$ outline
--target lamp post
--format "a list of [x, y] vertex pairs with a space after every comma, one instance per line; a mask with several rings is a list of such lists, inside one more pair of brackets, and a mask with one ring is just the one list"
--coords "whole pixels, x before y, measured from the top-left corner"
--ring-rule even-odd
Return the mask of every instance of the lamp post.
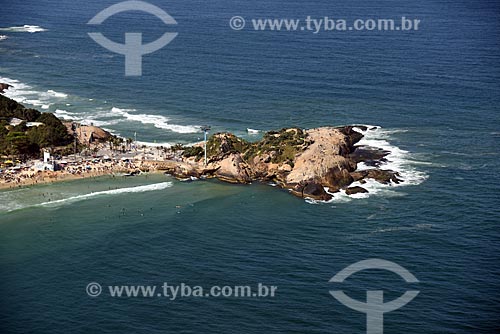
[[210, 132], [211, 127], [209, 126], [202, 126], [201, 129], [204, 133], [204, 164], [206, 167], [207, 163], [207, 135], [209, 130]]
[[78, 140], [77, 131], [77, 123], [72, 123], [72, 128], [74, 139], [74, 159], [75, 163], [77, 159], [77, 144]]

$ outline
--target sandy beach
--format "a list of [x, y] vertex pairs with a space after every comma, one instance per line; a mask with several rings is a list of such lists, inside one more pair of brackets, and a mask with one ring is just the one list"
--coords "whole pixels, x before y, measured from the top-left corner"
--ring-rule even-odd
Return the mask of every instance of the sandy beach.
[[0, 181], [0, 191], [19, 188], [66, 181], [70, 181], [107, 176], [120, 176], [124, 174], [133, 172], [133, 170], [120, 168], [113, 169], [98, 171], [91, 171], [80, 173], [71, 173], [64, 171], [58, 171], [54, 172], [50, 171], [43, 171], [37, 172], [32, 176], [19, 175], [9, 181], [2, 179]]
[[71, 163], [61, 169], [56, 171], [44, 170], [35, 170], [34, 165], [35, 161], [30, 161], [26, 163], [32, 167], [18, 167], [18, 169], [7, 169], [0, 173], [0, 191], [5, 190], [39, 185], [43, 184], [77, 180], [105, 176], [121, 176], [139, 174], [145, 172], [152, 173], [157, 172], [156, 164], [158, 161], [131, 159], [124, 160], [120, 159], [107, 160], [97, 159], [89, 160]]

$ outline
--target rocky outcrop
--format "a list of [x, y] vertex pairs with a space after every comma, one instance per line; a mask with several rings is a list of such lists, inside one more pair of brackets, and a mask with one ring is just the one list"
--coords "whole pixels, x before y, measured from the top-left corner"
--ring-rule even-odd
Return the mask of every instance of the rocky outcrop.
[[291, 189], [290, 188], [291, 193], [299, 197], [304, 198], [311, 198], [317, 200], [327, 201], [331, 199], [332, 195], [326, 192], [325, 187], [320, 183], [316, 180], [312, 180], [310, 181], [304, 181], [296, 185]]
[[10, 88], [11, 87], [12, 87], [11, 85], [4, 83], [0, 83], [0, 93], [4, 93], [5, 91], [6, 90]]
[[[107, 131], [95, 126], [85, 125], [78, 124], [76, 130], [76, 134], [78, 138], [78, 142], [83, 144], [87, 144], [95, 142], [106, 142], [113, 135]], [[72, 126], [73, 122], [66, 122], [64, 123], [69, 133], [73, 133]]]
[[345, 190], [345, 192], [347, 195], [351, 195], [361, 193], [368, 193], [368, 189], [367, 191], [365, 188], [357, 186], [353, 187], [350, 187]]
[[251, 172], [247, 164], [243, 159], [239, 153], [231, 153], [221, 160], [214, 163], [209, 164], [207, 169], [215, 169], [215, 176], [221, 180], [232, 183], [249, 183], [252, 181]]
[[378, 167], [382, 163], [387, 161], [385, 157], [391, 153], [381, 149], [366, 147], [360, 147], [353, 151], [354, 152], [348, 155], [350, 159], [357, 163], [362, 162], [366, 165], [372, 167]]
[[333, 189], [337, 189], [351, 182], [349, 172], [356, 170], [356, 164], [345, 157], [350, 153], [353, 140], [351, 140], [350, 136], [345, 134], [342, 129], [326, 127], [307, 131], [306, 133], [310, 143], [304, 151], [300, 153], [295, 157], [293, 170], [288, 175], [286, 179], [286, 183], [299, 183], [304, 180], [318, 179], [323, 184]]
[[393, 182], [397, 184], [404, 182], [398, 177], [400, 177], [399, 173], [389, 170], [384, 170], [370, 169], [372, 170], [368, 170], [367, 176], [365, 177], [374, 179], [379, 182], [383, 184], [389, 184]]
[[[368, 191], [361, 187], [349, 187], [355, 180], [363, 184], [368, 177], [382, 183], [401, 182], [398, 173], [388, 170], [380, 170], [376, 168], [383, 162], [388, 152], [376, 149], [355, 146], [364, 137], [351, 126], [343, 127], [325, 127], [308, 130], [293, 128], [279, 130], [266, 133], [260, 142], [250, 143], [229, 133], [219, 133], [212, 136], [207, 143], [208, 163], [205, 167], [201, 150], [190, 149], [183, 162], [184, 166], [171, 169], [172, 174], [181, 178], [192, 176], [214, 177], [226, 182], [237, 183], [249, 183], [253, 181], [274, 182], [298, 197], [320, 200], [330, 200], [335, 192], [345, 188], [347, 194], [365, 193]], [[362, 162], [375, 168], [357, 172], [357, 164]]]

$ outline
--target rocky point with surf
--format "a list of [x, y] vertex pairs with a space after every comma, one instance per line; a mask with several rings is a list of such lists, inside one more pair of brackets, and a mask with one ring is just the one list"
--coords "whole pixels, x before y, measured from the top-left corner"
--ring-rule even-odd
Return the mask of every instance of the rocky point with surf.
[[[198, 144], [184, 151], [182, 164], [174, 165], [167, 168], [167, 172], [179, 178], [200, 177], [214, 177], [225, 182], [245, 184], [253, 182], [271, 182], [299, 197], [327, 201], [332, 199], [332, 194], [344, 190], [348, 195], [369, 192], [361, 186], [349, 186], [357, 181], [362, 184], [370, 178], [384, 184], [398, 183], [402, 182], [397, 171], [382, 169], [385, 158], [390, 152], [374, 148], [355, 145], [363, 138], [363, 134], [357, 130], [365, 131], [369, 128], [363, 126], [344, 126], [340, 127], [323, 127], [307, 130], [291, 128], [267, 132], [259, 142], [250, 143], [230, 133], [217, 133], [207, 141], [207, 161], [205, 165], [203, 144]], [[363, 162], [369, 169], [357, 171], [357, 164]]]
[[[246, 184], [253, 182], [271, 182], [299, 197], [327, 201], [332, 199], [334, 193], [342, 191], [347, 195], [369, 193], [362, 185], [369, 179], [373, 179], [382, 184], [397, 184], [403, 181], [397, 171], [383, 169], [386, 158], [391, 152], [363, 145], [357, 145], [363, 137], [363, 133], [371, 128], [359, 126], [323, 127], [306, 130], [299, 128], [286, 128], [265, 133], [260, 141], [250, 142], [229, 133], [218, 133], [211, 136], [207, 142], [207, 160], [205, 161], [204, 143], [188, 146], [176, 145], [168, 150], [175, 159], [157, 161], [139, 160], [140, 166], [146, 170], [161, 170], [180, 179], [193, 178], [216, 178], [222, 181], [233, 183]], [[75, 143], [106, 142], [113, 136], [99, 127], [79, 125], [79, 131], [74, 133], [77, 137]], [[0, 95], [5, 107], [6, 116], [18, 115], [22, 118], [26, 114], [25, 107], [12, 100]], [[65, 126], [52, 115], [58, 122], [62, 136], [67, 137], [65, 144], [71, 143], [72, 122], [66, 122]], [[9, 89], [11, 85], [0, 83], [0, 91]], [[6, 131], [18, 129], [5, 123]], [[37, 155], [41, 149], [37, 148], [31, 155]], [[38, 116], [47, 114], [32, 110]], [[358, 164], [362, 164], [366, 168], [358, 169]]]

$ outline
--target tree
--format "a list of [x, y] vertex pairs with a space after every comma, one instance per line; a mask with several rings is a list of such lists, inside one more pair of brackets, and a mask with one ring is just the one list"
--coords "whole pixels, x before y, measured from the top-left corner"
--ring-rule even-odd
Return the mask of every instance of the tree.
[[16, 155], [20, 156], [24, 159], [29, 156], [34, 155], [39, 153], [40, 148], [37, 144], [30, 142], [29, 138], [27, 137], [25, 133], [21, 132], [9, 132], [5, 139], [6, 140], [7, 148], [11, 155]]
[[109, 137], [107, 141], [108, 141], [109, 145], [111, 151], [113, 151], [113, 149], [114, 137]]
[[133, 141], [133, 139], [129, 137], [129, 138], [126, 139], [127, 147], [128, 145], [128, 150], [131, 150], [131, 145]]

